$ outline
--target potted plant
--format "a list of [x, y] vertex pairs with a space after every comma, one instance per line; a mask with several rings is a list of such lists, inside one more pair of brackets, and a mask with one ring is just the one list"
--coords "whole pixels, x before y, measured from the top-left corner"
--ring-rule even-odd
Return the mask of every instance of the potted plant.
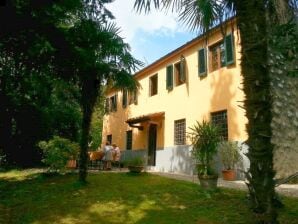
[[142, 157], [138, 156], [134, 157], [130, 159], [125, 161], [125, 163], [127, 166], [130, 172], [137, 173], [139, 173], [143, 171], [145, 165], [145, 161]]
[[215, 189], [217, 186], [217, 182], [218, 176], [212, 167], [212, 161], [217, 152], [217, 148], [219, 141], [220, 143], [220, 138], [219, 129], [214, 125], [210, 122], [204, 120], [201, 122], [196, 122], [193, 126], [189, 128], [191, 131], [189, 134], [193, 148], [192, 149], [192, 155], [198, 165], [197, 167], [198, 171], [198, 176], [201, 186], [206, 189]]
[[224, 141], [219, 144], [219, 151], [224, 170], [222, 170], [223, 179], [225, 180], [232, 181], [236, 179], [236, 174], [235, 167], [238, 162], [242, 161], [242, 156], [240, 155], [239, 148], [237, 144], [237, 142], [225, 141]]

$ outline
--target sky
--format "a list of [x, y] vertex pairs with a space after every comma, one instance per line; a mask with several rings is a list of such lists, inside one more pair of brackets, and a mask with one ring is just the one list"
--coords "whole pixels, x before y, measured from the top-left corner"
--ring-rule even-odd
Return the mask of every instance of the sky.
[[115, 21], [117, 25], [121, 28], [120, 36], [124, 38], [126, 43], [128, 43], [131, 47], [131, 52], [133, 56], [148, 65], [194, 38], [196, 37], [195, 33], [190, 32], [177, 21], [177, 16], [170, 12], [167, 13], [154, 10], [154, 9], [148, 14], [141, 13], [140, 14], [133, 10], [134, 0], [115, 0], [112, 4], [107, 4], [107, 8], [111, 11], [116, 18]]

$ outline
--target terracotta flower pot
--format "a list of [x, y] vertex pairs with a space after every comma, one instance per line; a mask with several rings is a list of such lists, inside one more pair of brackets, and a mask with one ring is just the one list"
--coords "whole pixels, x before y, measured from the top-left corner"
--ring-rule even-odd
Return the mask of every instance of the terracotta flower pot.
[[217, 187], [218, 175], [210, 175], [206, 176], [202, 175], [198, 175], [199, 181], [200, 181], [200, 185], [203, 189], [208, 190], [215, 190]]
[[234, 181], [236, 178], [236, 174], [235, 170], [223, 170], [222, 173], [223, 179], [229, 181]]
[[72, 169], [76, 168], [76, 160], [68, 160], [66, 167], [69, 168], [74, 168]]

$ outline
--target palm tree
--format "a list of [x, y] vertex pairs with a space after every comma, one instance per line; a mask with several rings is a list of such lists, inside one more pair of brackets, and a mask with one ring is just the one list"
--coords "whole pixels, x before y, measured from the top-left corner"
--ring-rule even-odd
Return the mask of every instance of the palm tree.
[[103, 85], [108, 85], [113, 88], [120, 89], [120, 88], [132, 91], [138, 88], [138, 82], [130, 75], [137, 67], [142, 65], [141, 62], [133, 58], [129, 51], [129, 47], [118, 34], [119, 30], [114, 23], [103, 23], [99, 21], [94, 21], [90, 19], [83, 19], [79, 24], [68, 31], [70, 40], [73, 44], [74, 55], [72, 59], [74, 67], [77, 71], [81, 88], [81, 104], [83, 115], [81, 140], [80, 145], [81, 149], [80, 153], [79, 172], [79, 180], [84, 183], [86, 182], [87, 170], [87, 155], [91, 118], [96, 101]]
[[[243, 89], [246, 96], [244, 104], [248, 121], [247, 127], [248, 137], [247, 143], [249, 147], [248, 157], [250, 161], [250, 168], [247, 174], [249, 192], [253, 210], [257, 223], [278, 223], [276, 210], [273, 205], [275, 198], [273, 160], [273, 146], [271, 142], [272, 131], [270, 126], [272, 118], [271, 109], [272, 99], [270, 93], [270, 74], [268, 64], [269, 56], [268, 51], [269, 47], [268, 42], [269, 38], [268, 31], [275, 22], [282, 23], [286, 23], [294, 14], [290, 7], [297, 7], [297, 1], [274, 0], [270, 1], [250, 0], [135, 0], [135, 9], [140, 12], [141, 11], [149, 12], [153, 6], [157, 9], [171, 9], [179, 13], [179, 19], [192, 29], [207, 32], [210, 28], [219, 23], [224, 19], [236, 15], [240, 33], [242, 49], [241, 67], [243, 76]], [[268, 18], [274, 19], [274, 22], [269, 22]]]

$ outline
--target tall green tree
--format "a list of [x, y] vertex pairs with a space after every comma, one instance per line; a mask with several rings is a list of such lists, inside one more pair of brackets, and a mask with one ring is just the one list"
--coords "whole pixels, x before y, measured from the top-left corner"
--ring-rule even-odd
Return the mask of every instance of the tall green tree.
[[3, 103], [1, 106], [1, 114], [6, 116], [1, 117], [1, 133], [4, 133], [1, 137], [1, 147], [4, 151], [9, 164], [21, 166], [30, 166], [39, 165], [41, 155], [35, 144], [40, 140], [51, 138], [52, 135], [57, 135], [77, 141], [79, 140], [79, 133], [81, 116], [78, 87], [70, 84], [58, 78], [54, 78], [47, 69], [36, 71], [16, 62], [15, 58], [9, 57], [2, 51], [0, 54], [1, 69], [0, 76], [1, 81], [0, 86]]
[[[68, 50], [67, 46], [61, 27], [63, 21], [70, 20], [70, 14], [75, 12], [81, 6], [80, 1], [63, 1], [58, 5], [51, 1], [41, 1], [30, 0], [26, 1], [7, 1], [6, 5], [0, 7], [0, 76], [1, 80], [0, 85], [0, 98], [1, 102], [0, 111], [0, 147], [6, 153], [8, 161], [12, 164], [31, 166], [36, 164], [40, 159], [40, 155], [35, 146], [39, 140], [48, 138], [54, 133], [62, 133], [67, 136], [68, 130], [72, 125], [73, 131], [69, 130], [71, 132], [76, 131], [75, 127], [77, 127], [75, 119], [59, 120], [62, 122], [54, 124], [63, 114], [74, 115], [78, 108], [72, 99], [69, 103], [70, 107], [60, 107], [60, 109], [69, 109], [68, 111], [63, 110], [56, 114], [57, 106], [66, 98], [73, 99], [73, 91], [64, 92], [64, 99], [58, 94], [62, 81], [61, 77], [65, 78], [67, 73], [59, 71], [57, 64], [61, 62], [57, 58], [66, 57]], [[72, 123], [67, 126], [66, 121], [71, 121]], [[64, 82], [64, 88], [70, 84]]]
[[244, 104], [248, 121], [247, 127], [248, 137], [247, 143], [249, 147], [248, 157], [250, 161], [250, 168], [247, 174], [249, 182], [248, 187], [253, 210], [255, 217], [257, 223], [278, 223], [276, 210], [274, 206], [275, 194], [274, 183], [273, 156], [273, 146], [271, 143], [271, 138], [272, 134], [271, 125], [272, 116], [271, 112], [272, 100], [270, 90], [270, 68], [268, 62], [273, 57], [269, 54], [270, 42], [270, 31], [275, 24], [279, 24], [286, 23], [294, 19], [295, 9], [297, 14], [297, 1], [271, 0], [266, 1], [254, 0], [150, 0], [135, 0], [135, 8], [139, 11], [149, 12], [153, 6], [158, 9], [171, 9], [179, 12], [179, 19], [192, 29], [206, 32], [215, 25], [232, 16], [237, 16], [237, 23], [239, 28], [242, 48], [241, 69], [244, 78], [243, 87], [246, 97]]
[[[15, 104], [12, 97], [7, 88], [8, 87], [20, 96], [23, 94], [22, 90], [31, 90], [36, 92], [36, 86], [28, 85], [33, 83], [31, 76], [36, 73], [40, 79], [47, 78], [51, 79], [58, 78], [79, 89], [79, 103], [81, 107], [82, 117], [80, 143], [81, 147], [80, 160], [80, 180], [85, 183], [87, 174], [86, 170], [87, 152], [91, 117], [96, 100], [100, 91], [100, 87], [109, 84], [116, 88], [136, 89], [137, 84], [130, 74], [141, 63], [131, 56], [129, 47], [118, 35], [119, 29], [113, 24], [108, 22], [113, 16], [105, 7], [106, 3], [112, 2], [112, 0], [76, 0], [56, 1], [46, 0], [42, 1], [32, 0], [25, 1], [8, 1], [4, 7], [0, 7], [0, 36], [1, 52], [5, 62], [15, 64], [12, 72], [8, 64], [4, 73], [3, 66], [0, 72], [1, 78], [0, 99], [2, 103], [0, 109], [0, 147], [5, 149], [7, 154], [11, 151], [9, 146], [14, 142], [11, 135], [19, 130], [19, 126], [15, 126], [15, 119], [11, 116], [15, 111]], [[43, 85], [44, 89], [44, 96], [48, 96], [51, 91], [55, 96], [52, 100], [42, 97], [51, 105], [62, 106], [56, 101], [58, 92], [56, 87], [48, 90], [47, 85]], [[24, 108], [24, 112], [20, 117], [25, 120], [29, 115], [36, 117], [28, 108]], [[17, 79], [21, 80], [17, 86], [13, 83], [8, 84], [5, 80], [9, 78], [13, 81], [12, 74]], [[29, 96], [28, 101], [34, 104], [36, 99]], [[27, 134], [40, 133], [37, 131], [27, 130]], [[64, 97], [65, 101], [69, 102], [73, 97]], [[36, 108], [44, 108], [44, 104], [38, 104]], [[58, 133], [65, 133], [63, 127]], [[21, 137], [23, 141], [20, 146], [27, 140]], [[35, 139], [31, 145], [39, 140]], [[21, 105], [26, 105], [22, 101]], [[45, 110], [49, 115], [49, 110]], [[78, 115], [72, 112], [70, 114]], [[40, 120], [45, 118], [41, 116]], [[28, 116], [24, 116], [25, 112]], [[34, 95], [39, 95], [39, 92]]]
[[75, 64], [80, 64], [77, 71], [78, 73], [81, 92], [81, 103], [83, 115], [81, 140], [80, 147], [81, 145], [79, 171], [79, 178], [81, 182], [85, 182], [87, 173], [87, 153], [91, 119], [95, 104], [102, 86], [108, 84], [115, 88], [124, 88], [132, 90], [137, 88], [138, 84], [131, 75], [132, 71], [141, 63], [132, 57], [132, 56], [129, 52], [129, 47], [118, 34], [119, 30], [113, 23], [99, 23], [89, 19], [81, 20], [81, 25], [69, 30], [70, 38], [75, 37], [71, 41], [73, 45]]

